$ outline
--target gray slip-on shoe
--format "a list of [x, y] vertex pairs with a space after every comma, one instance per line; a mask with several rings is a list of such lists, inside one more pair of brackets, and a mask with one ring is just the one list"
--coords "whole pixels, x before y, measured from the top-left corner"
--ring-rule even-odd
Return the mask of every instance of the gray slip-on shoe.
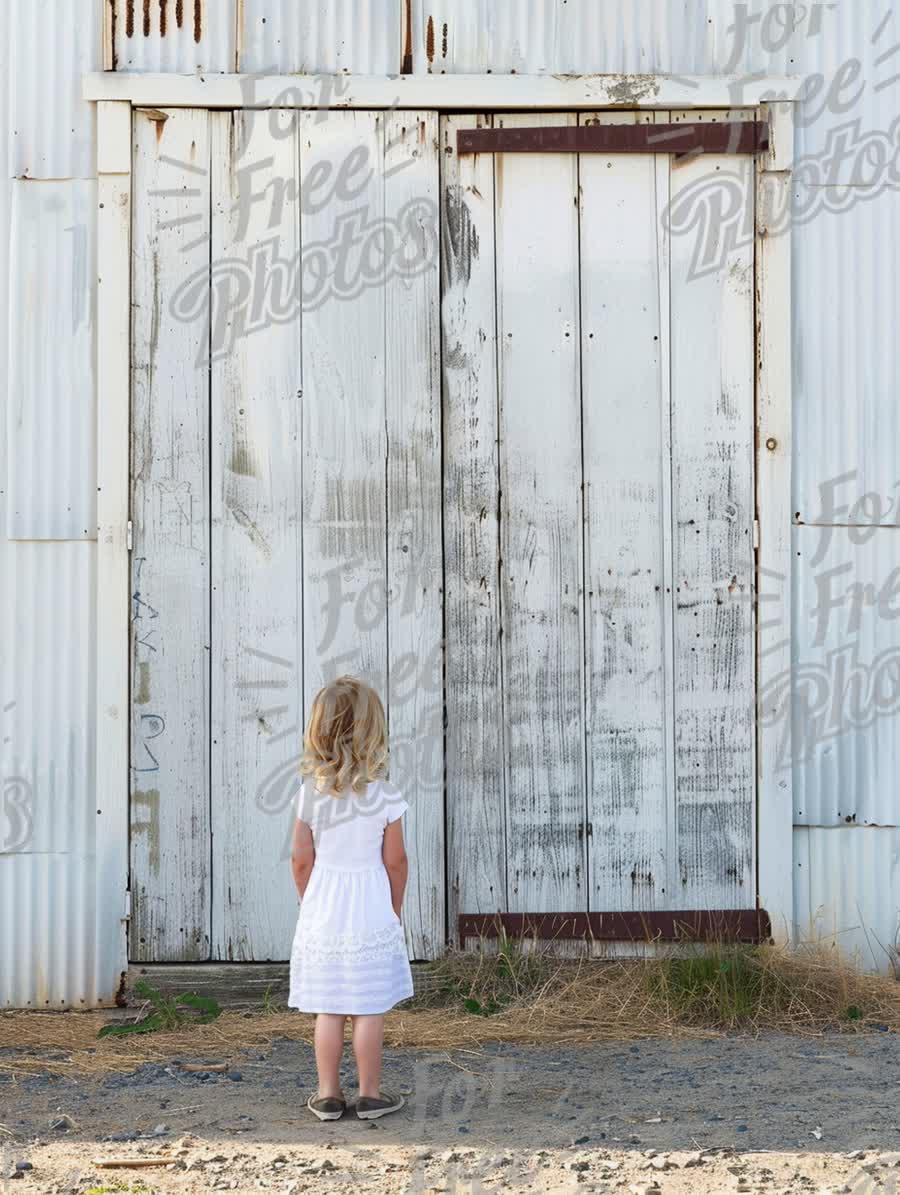
[[359, 1119], [375, 1119], [396, 1111], [403, 1107], [405, 1102], [402, 1096], [392, 1096], [382, 1092], [378, 1097], [358, 1097], [356, 1104], [356, 1112]]
[[319, 1098], [317, 1094], [312, 1094], [307, 1101], [307, 1108], [319, 1119], [324, 1121], [340, 1119], [346, 1109], [346, 1099], [335, 1097], [329, 1097]]

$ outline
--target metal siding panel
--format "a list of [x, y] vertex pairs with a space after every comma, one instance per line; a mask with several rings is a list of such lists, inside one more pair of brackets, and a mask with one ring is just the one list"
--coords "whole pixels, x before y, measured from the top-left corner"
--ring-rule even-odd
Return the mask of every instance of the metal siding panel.
[[110, 0], [113, 10], [115, 70], [122, 71], [192, 73], [227, 73], [235, 70], [235, 0], [157, 0], [143, 5], [140, 0]]
[[14, 539], [84, 539], [96, 536], [94, 347], [96, 183], [90, 180], [54, 182], [20, 180], [13, 183], [9, 321], [11, 342], [7, 420], [8, 501], [6, 531]]
[[244, 0], [240, 60], [240, 71], [263, 73], [317, 73], [396, 74], [400, 72], [402, 0], [384, 0], [376, 5], [366, 0]]
[[[793, 528], [794, 570], [793, 651], [793, 783], [795, 824], [834, 826], [850, 820], [860, 824], [900, 825], [900, 797], [896, 788], [900, 767], [898, 744], [900, 692], [896, 679], [900, 636], [896, 594], [900, 584], [900, 528], [872, 529], [797, 527]], [[783, 718], [787, 693], [782, 684], [780, 704]]]
[[837, 946], [846, 959], [857, 962], [864, 970], [900, 974], [900, 828], [868, 828], [862, 827], [814, 828], [799, 827], [794, 830], [794, 884], [798, 940]]
[[[94, 544], [22, 544], [7, 547], [6, 603], [3, 612], [4, 669], [0, 694], [0, 973], [0, 1006], [58, 1007], [113, 999], [115, 976], [96, 974], [94, 938], [96, 815], [93, 797], [93, 603], [95, 551]], [[111, 915], [118, 917], [121, 911], [110, 903]]]
[[81, 99], [82, 74], [101, 68], [100, 4], [93, 0], [44, 0], [40, 3], [17, 3], [3, 6], [12, 9], [10, 38], [3, 45], [14, 46], [14, 53], [9, 55], [12, 103], [8, 131], [11, 173], [16, 177], [45, 178], [88, 178], [95, 174], [94, 107]]
[[[891, 247], [900, 243], [900, 207], [893, 192], [867, 203], [856, 199], [857, 188], [831, 187], [815, 189], [816, 213], [809, 219], [795, 213], [793, 237], [794, 403], [794, 510], [804, 522], [900, 523], [897, 452], [900, 430], [896, 385], [900, 370], [900, 343], [895, 332], [900, 320], [900, 277], [892, 267]], [[879, 496], [880, 508], [859, 500], [866, 494]], [[825, 202], [847, 208], [842, 212], [824, 211]]]

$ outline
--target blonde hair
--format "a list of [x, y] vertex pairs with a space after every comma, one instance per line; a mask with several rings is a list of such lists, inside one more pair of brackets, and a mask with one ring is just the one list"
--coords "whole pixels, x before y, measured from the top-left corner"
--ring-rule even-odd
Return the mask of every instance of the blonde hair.
[[304, 752], [300, 767], [301, 775], [313, 777], [317, 790], [338, 795], [349, 789], [358, 794], [362, 793], [369, 782], [386, 775], [388, 756], [386, 721], [381, 700], [372, 688], [356, 678], [344, 675], [325, 686], [315, 695], [304, 737]]

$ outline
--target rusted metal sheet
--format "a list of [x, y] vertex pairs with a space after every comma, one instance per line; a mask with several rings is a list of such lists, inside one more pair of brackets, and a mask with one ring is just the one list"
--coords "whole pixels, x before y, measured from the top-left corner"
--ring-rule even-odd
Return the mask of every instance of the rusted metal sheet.
[[105, 32], [111, 43], [107, 48], [107, 59], [114, 70], [192, 73], [198, 71], [214, 73], [235, 71], [236, 67], [237, 0], [103, 0], [107, 6]]
[[101, 68], [100, 3], [74, 4], [67, 0], [43, 0], [39, 3], [9, 3], [9, 32], [4, 44], [8, 62], [2, 86], [9, 87], [11, 100], [8, 124], [4, 125], [3, 136], [8, 138], [9, 162], [6, 177], [46, 179], [89, 178], [96, 174], [95, 157], [94, 114], [92, 105], [81, 99], [82, 74]]
[[[325, 74], [353, 73], [358, 74], [395, 75], [400, 73], [402, 28], [405, 23], [404, 0], [385, 0], [374, 5], [369, 0], [266, 0], [241, 0], [239, 64], [242, 72]], [[309, 81], [297, 80], [296, 87], [309, 86]]]
[[457, 153], [656, 153], [682, 155], [711, 154], [758, 154], [768, 148], [768, 126], [762, 121], [724, 121], [716, 123], [658, 123], [551, 125], [543, 127], [460, 129], [457, 134]]
[[7, 429], [8, 496], [5, 529], [10, 539], [47, 540], [90, 539], [96, 537], [96, 506], [94, 426], [95, 246], [96, 182], [87, 180], [49, 181], [16, 180], [12, 185], [9, 287], [11, 339]]
[[648, 942], [735, 941], [755, 943], [765, 941], [772, 935], [769, 915], [763, 909], [749, 908], [635, 912], [621, 911], [582, 913], [459, 914], [458, 931], [461, 944], [468, 938], [497, 938], [503, 934], [518, 938], [534, 938], [544, 941], [569, 941], [574, 940], [643, 943]]

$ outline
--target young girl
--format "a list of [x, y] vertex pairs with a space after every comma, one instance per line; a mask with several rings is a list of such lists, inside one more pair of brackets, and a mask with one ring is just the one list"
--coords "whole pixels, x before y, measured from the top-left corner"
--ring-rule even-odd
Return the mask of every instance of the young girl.
[[289, 1006], [317, 1014], [314, 1039], [319, 1089], [306, 1106], [321, 1120], [337, 1120], [347, 1109], [339, 1078], [346, 1017], [352, 1018], [352, 1046], [359, 1076], [358, 1118], [372, 1119], [400, 1109], [404, 1099], [380, 1091], [384, 1012], [414, 993], [400, 914], [408, 870], [400, 817], [408, 807], [397, 789], [384, 781], [388, 755], [385, 717], [381, 701], [371, 687], [345, 675], [321, 690], [315, 697], [306, 730], [292, 846], [292, 870], [301, 905], [291, 956]]

